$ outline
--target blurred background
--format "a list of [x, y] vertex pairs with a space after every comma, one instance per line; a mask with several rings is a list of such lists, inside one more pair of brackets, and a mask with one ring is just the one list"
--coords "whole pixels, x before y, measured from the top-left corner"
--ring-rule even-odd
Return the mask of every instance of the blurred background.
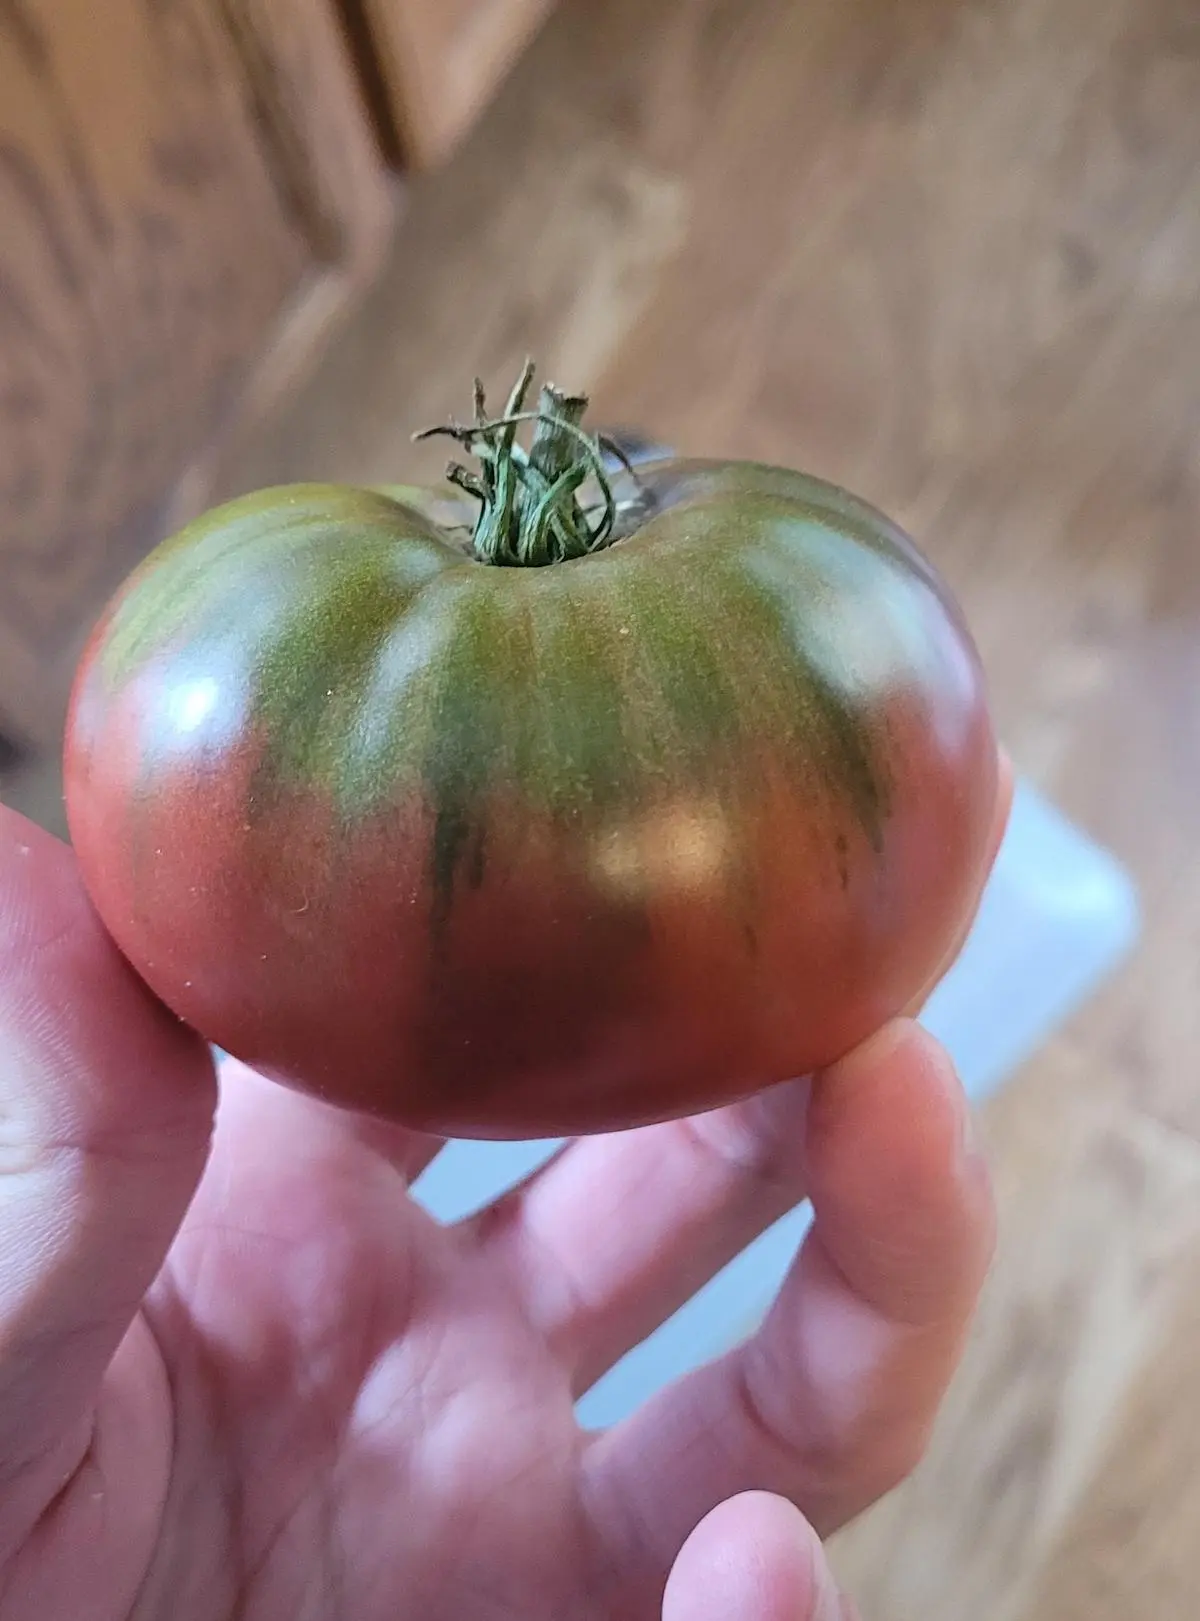
[[412, 446], [411, 430], [468, 410], [476, 371], [499, 393], [531, 352], [557, 381], [593, 394], [595, 421], [640, 429], [686, 452], [784, 461], [851, 486], [907, 525], [960, 593], [989, 670], [999, 726], [1021, 773], [1126, 864], [1140, 890], [1145, 930], [1136, 954], [987, 1105], [983, 1122], [1000, 1188], [1003, 1247], [965, 1365], [919, 1475], [836, 1543], [840, 1571], [873, 1621], [1191, 1621], [1200, 1589], [1200, 538], [1200, 7], [1192, 0], [104, 0], [0, 0], [0, 784], [5, 798], [61, 831], [57, 752], [70, 674], [91, 621], [128, 567], [176, 523], [220, 496], [293, 477], [388, 481], [441, 472], [445, 449]]

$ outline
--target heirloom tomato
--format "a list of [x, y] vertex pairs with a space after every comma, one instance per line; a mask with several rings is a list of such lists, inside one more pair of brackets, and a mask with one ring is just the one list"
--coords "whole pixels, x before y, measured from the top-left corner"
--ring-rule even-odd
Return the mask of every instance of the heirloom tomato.
[[985, 879], [997, 799], [998, 759], [976, 650], [948, 589], [897, 526], [850, 494], [794, 470], [745, 462], [667, 459], [617, 471], [581, 424], [584, 402], [547, 387], [527, 412], [529, 368], [502, 415], [490, 420], [477, 387], [475, 423], [446, 430], [479, 459], [476, 473], [454, 466], [444, 492], [309, 484], [262, 491], [211, 511], [155, 550], [119, 591], [91, 637], [76, 678], [64, 755], [69, 824], [86, 884], [108, 931], [160, 999], [207, 1039], [272, 1077], [351, 1108], [457, 1137], [535, 1137], [622, 1128], [702, 1110], [832, 1062], [927, 990], [963, 936]]

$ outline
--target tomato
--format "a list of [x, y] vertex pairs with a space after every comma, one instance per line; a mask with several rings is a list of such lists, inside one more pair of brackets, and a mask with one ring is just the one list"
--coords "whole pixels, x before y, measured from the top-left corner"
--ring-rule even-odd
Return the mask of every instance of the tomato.
[[[517, 1138], [622, 1128], [705, 1109], [830, 1063], [911, 1003], [945, 963], [979, 900], [997, 794], [997, 755], [978, 657], [949, 591], [899, 528], [855, 497], [799, 472], [751, 463], [667, 460], [599, 482], [596, 444], [578, 427], [582, 404], [546, 389], [534, 414], [516, 391], [504, 418], [453, 431], [484, 463], [443, 493], [306, 484], [252, 494], [207, 514], [153, 552], [118, 593], [91, 637], [76, 678], [64, 754], [69, 825], [87, 886], [108, 931], [155, 992], [204, 1037], [274, 1078], [349, 1107], [448, 1135]], [[517, 420], [539, 417], [531, 451], [516, 443]]]

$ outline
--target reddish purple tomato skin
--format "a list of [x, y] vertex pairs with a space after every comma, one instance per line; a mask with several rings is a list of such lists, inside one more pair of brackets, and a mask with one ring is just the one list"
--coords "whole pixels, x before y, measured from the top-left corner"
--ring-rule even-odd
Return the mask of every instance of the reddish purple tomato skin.
[[909, 540], [876, 511], [816, 479], [753, 464], [667, 462], [643, 474], [651, 513], [629, 536], [590, 556], [539, 568], [494, 567], [471, 560], [434, 521], [434, 498], [313, 485], [262, 492], [211, 513], [151, 555], [112, 602], [80, 662], [67, 731], [64, 772], [71, 834], [93, 902], [121, 949], [164, 1002], [208, 1039], [276, 1079], [355, 1109], [446, 1135], [506, 1138], [614, 1130], [703, 1110], [829, 1064], [912, 1003], [960, 940], [984, 881], [998, 791], [997, 754], [978, 657], [954, 601]]

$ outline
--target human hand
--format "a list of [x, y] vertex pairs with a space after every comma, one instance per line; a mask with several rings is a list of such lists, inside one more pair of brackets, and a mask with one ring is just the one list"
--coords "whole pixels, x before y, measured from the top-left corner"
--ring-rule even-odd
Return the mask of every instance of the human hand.
[[[512, 1196], [458, 1226], [440, 1227], [405, 1192], [438, 1142], [334, 1111], [227, 1063], [218, 1083], [206, 1048], [151, 998], [94, 920], [67, 849], [3, 808], [0, 815], [0, 1621], [397, 1621], [801, 1621], [840, 1613], [818, 1541], [894, 1484], [914, 1465], [955, 1362], [990, 1254], [993, 1218], [986, 1172], [969, 1144], [966, 1103], [946, 1057], [915, 1025], [900, 1021], [824, 1075], [704, 1117], [572, 1144]], [[610, 1433], [582, 1435], [573, 1415], [575, 1398], [756, 1235], [807, 1195], [816, 1221], [768, 1319], [745, 1345], [679, 1381]]]

